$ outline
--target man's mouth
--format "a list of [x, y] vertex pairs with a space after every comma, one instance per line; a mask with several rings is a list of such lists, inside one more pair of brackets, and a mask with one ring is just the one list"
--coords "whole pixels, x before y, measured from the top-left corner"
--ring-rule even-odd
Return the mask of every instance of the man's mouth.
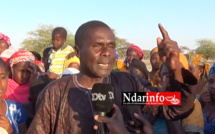
[[110, 65], [108, 64], [104, 64], [100, 63], [99, 66], [104, 67], [108, 67]]

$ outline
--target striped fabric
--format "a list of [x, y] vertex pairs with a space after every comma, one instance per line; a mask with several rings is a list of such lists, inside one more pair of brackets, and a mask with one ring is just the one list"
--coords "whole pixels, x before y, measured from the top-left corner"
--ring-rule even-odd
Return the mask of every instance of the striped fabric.
[[48, 61], [50, 64], [48, 71], [48, 72], [52, 72], [57, 74], [60, 75], [62, 74], [64, 65], [65, 59], [67, 56], [69, 54], [73, 52], [74, 52], [74, 50], [71, 46], [67, 45], [63, 45], [58, 51], [54, 51], [52, 48], [50, 51], [49, 61]]

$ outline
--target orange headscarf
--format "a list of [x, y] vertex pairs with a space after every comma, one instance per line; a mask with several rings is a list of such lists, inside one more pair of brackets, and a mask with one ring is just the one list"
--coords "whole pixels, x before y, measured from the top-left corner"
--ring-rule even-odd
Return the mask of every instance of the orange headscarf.
[[189, 56], [188, 62], [189, 60], [189, 65], [199, 65], [204, 66], [203, 78], [204, 76], [206, 78], [208, 74], [210, 69], [210, 65], [207, 63], [207, 59], [205, 55], [203, 54], [191, 54], [187, 55]]

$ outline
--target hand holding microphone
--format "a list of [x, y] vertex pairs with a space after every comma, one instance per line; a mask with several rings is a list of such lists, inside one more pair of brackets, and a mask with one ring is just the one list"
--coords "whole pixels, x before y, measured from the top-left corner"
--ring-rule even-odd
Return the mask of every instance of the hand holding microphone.
[[[114, 97], [113, 90], [112, 86], [109, 84], [99, 83], [95, 83], [92, 89], [92, 103], [94, 110], [96, 114], [102, 117], [106, 117], [106, 115], [110, 113], [112, 109]], [[98, 123], [99, 130], [98, 128], [98, 130], [100, 134], [106, 134], [107, 130], [105, 128], [105, 124], [103, 123]]]

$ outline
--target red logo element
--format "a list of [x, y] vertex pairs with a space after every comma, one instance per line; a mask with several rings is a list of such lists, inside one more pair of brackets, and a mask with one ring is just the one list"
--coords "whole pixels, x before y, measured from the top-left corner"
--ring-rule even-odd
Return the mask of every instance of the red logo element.
[[146, 92], [146, 105], [181, 105], [181, 93], [179, 92]]

